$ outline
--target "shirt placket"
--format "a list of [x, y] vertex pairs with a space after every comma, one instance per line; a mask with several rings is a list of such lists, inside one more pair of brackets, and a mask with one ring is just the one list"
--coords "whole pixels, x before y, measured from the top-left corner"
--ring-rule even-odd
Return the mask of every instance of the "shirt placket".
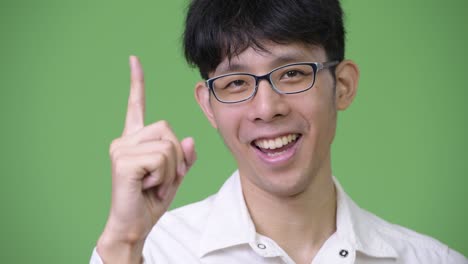
[[[259, 255], [265, 258], [268, 263], [276, 263], [295, 264], [280, 247], [272, 240], [267, 237], [262, 236], [257, 233], [255, 241], [249, 243], [254, 252]], [[267, 260], [268, 258], [271, 262]]]
[[334, 235], [323, 245], [312, 262], [312, 264], [350, 264], [355, 263], [356, 255], [356, 250], [351, 244], [346, 241], [338, 239], [336, 235]]

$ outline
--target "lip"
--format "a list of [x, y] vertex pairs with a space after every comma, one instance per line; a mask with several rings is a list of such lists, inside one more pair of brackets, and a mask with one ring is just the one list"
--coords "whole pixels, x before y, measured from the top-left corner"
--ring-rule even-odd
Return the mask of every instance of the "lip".
[[[290, 162], [296, 153], [299, 146], [302, 141], [302, 134], [298, 134], [299, 136], [297, 140], [287, 149], [283, 151], [285, 152], [277, 156], [270, 156], [263, 152], [259, 149], [253, 144], [253, 140], [251, 146], [252, 147], [258, 159], [269, 166], [282, 166]], [[256, 140], [261, 139], [268, 139], [278, 137], [278, 136], [275, 136], [271, 137], [265, 137], [259, 138]], [[286, 134], [281, 134], [279, 136], [283, 135], [288, 135]]]

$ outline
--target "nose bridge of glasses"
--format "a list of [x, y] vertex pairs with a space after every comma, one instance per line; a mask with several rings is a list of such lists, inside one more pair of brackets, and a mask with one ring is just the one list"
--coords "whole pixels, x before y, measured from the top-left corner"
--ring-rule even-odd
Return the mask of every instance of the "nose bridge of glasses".
[[264, 80], [269, 84], [271, 89], [272, 89], [276, 92], [280, 93], [276, 88], [273, 81], [271, 77], [272, 76], [272, 72], [259, 76], [254, 75], [254, 76], [256, 80], [255, 86], [256, 84], [256, 88], [257, 90], [259, 86], [261, 81]]

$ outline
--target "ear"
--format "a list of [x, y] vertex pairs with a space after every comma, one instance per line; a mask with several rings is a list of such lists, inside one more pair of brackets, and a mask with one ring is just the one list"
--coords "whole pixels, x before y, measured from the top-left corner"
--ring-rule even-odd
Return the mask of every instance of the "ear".
[[206, 87], [205, 82], [201, 81], [196, 84], [195, 89], [195, 98], [208, 120], [215, 129], [217, 129], [217, 125], [213, 112], [210, 101], [210, 90]]
[[343, 60], [337, 67], [335, 71], [336, 80], [335, 99], [335, 103], [337, 110], [344, 110], [348, 108], [351, 104], [355, 96], [357, 91], [359, 78], [360, 74], [357, 64], [350, 60]]

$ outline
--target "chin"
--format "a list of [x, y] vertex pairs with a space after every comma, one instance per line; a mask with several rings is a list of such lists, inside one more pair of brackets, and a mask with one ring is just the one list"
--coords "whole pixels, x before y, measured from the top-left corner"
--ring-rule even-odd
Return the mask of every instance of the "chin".
[[297, 196], [304, 192], [308, 187], [311, 181], [310, 174], [302, 172], [288, 172], [284, 173], [276, 173], [268, 175], [268, 173], [257, 174], [257, 178], [255, 180], [257, 187], [270, 194], [275, 196], [282, 197], [292, 197]]

